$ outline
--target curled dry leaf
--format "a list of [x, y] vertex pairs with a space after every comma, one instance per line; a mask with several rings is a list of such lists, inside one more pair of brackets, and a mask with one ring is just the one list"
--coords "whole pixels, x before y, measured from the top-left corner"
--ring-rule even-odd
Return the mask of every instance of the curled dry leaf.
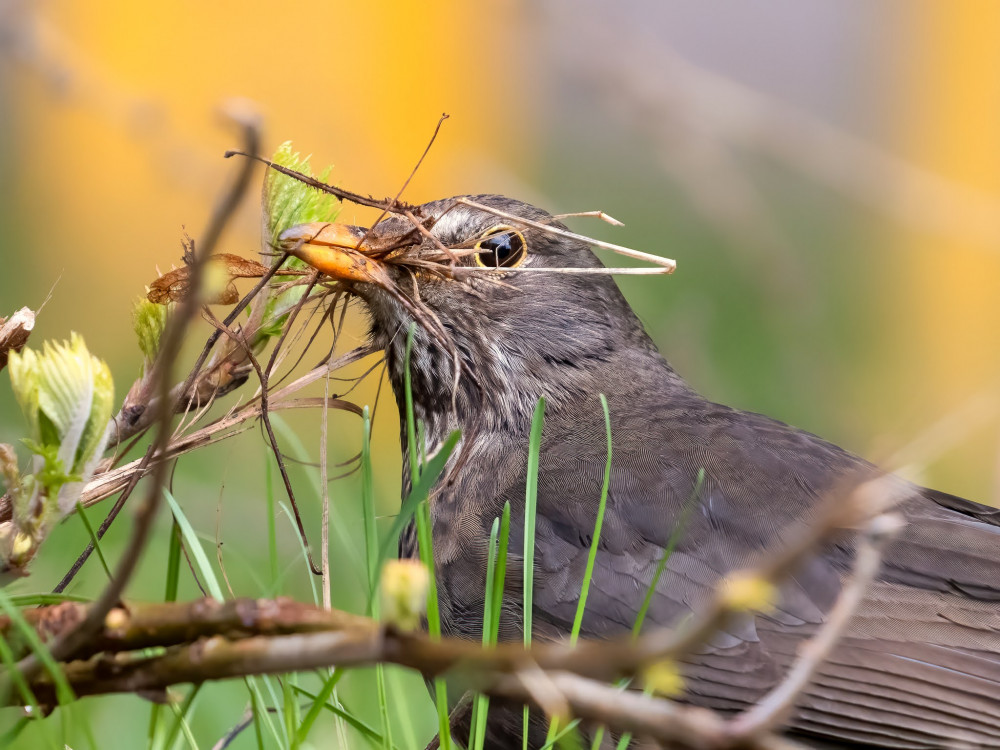
[[27, 307], [23, 307], [8, 318], [0, 318], [0, 370], [7, 365], [9, 353], [13, 351], [19, 352], [26, 343], [35, 324], [35, 313]]
[[[206, 273], [207, 278], [221, 283], [212, 283], [206, 298], [207, 304], [235, 304], [239, 299], [239, 294], [232, 281], [237, 278], [259, 278], [268, 273], [268, 267], [258, 262], [228, 253], [220, 253], [213, 256], [208, 262]], [[163, 274], [150, 285], [146, 298], [151, 302], [158, 304], [165, 304], [179, 301], [187, 293], [190, 281], [190, 268], [186, 265]]]

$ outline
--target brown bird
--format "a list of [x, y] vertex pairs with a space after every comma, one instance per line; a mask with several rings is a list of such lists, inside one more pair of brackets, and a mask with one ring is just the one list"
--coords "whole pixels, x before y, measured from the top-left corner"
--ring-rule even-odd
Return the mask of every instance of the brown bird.
[[[603, 483], [607, 446], [599, 393], [607, 396], [613, 437], [613, 459], [605, 520], [582, 628], [583, 637], [609, 637], [630, 631], [658, 563], [703, 470], [699, 497], [655, 591], [645, 626], [671, 626], [700, 608], [724, 574], [751, 565], [779, 541], [780, 531], [813, 511], [819, 498], [848, 474], [874, 470], [866, 461], [820, 438], [763, 416], [710, 402], [694, 391], [663, 359], [609, 275], [534, 273], [545, 268], [599, 268], [600, 262], [584, 242], [524, 223], [513, 216], [565, 229], [549, 213], [498, 195], [471, 198], [509, 217], [447, 199], [420, 206], [427, 234], [399, 215], [387, 218], [368, 230], [338, 225], [324, 228], [325, 243], [340, 247], [332, 271], [368, 304], [373, 342], [385, 349], [393, 388], [402, 411], [406, 330], [417, 316], [411, 363], [414, 415], [425, 427], [426, 450], [432, 454], [455, 428], [462, 431], [461, 449], [432, 501], [433, 537], [443, 628], [448, 634], [481, 639], [487, 542], [491, 526], [509, 500], [513, 522], [501, 638], [521, 638], [521, 561], [527, 446], [533, 410], [540, 396], [547, 399], [538, 481], [533, 620], [535, 638], [562, 638], [572, 627]], [[885, 552], [883, 566], [843, 639], [798, 700], [788, 731], [817, 746], [863, 746], [893, 748], [1000, 748], [1000, 510], [908, 484], [900, 510], [908, 524]], [[799, 647], [823, 622], [851, 568], [855, 543], [848, 536], [822, 550], [783, 587], [776, 610], [740, 619], [715, 636], [685, 667], [686, 701], [726, 712], [744, 710], [782, 680]], [[499, 712], [491, 713], [490, 745], [520, 748], [520, 723]], [[401, 554], [415, 554], [413, 533], [401, 539]], [[286, 247], [306, 235], [298, 229], [286, 235]], [[530, 744], [542, 743], [536, 728]]]

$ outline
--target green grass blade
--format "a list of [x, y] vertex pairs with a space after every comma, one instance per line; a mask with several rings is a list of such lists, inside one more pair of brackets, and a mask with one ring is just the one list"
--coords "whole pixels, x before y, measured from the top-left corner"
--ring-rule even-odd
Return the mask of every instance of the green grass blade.
[[292, 686], [295, 692], [310, 698], [313, 702], [298, 728], [293, 741], [293, 747], [304, 743], [313, 725], [328, 701], [333, 694], [337, 684], [345, 673], [343, 669], [334, 669], [330, 676], [324, 681], [319, 693], [314, 695], [297, 686]]
[[404, 363], [404, 393], [407, 442], [411, 487], [416, 486], [420, 471], [417, 446], [412, 391], [412, 381], [410, 367], [411, 356], [416, 327], [415, 321], [410, 324], [408, 331]]
[[[550, 738], [546, 738], [545, 742], [539, 750], [547, 750], [566, 741], [570, 742], [574, 747], [578, 747], [580, 743], [579, 737], [576, 731], [580, 723], [580, 719], [574, 719], [567, 724], [564, 728], [562, 728]], [[572, 737], [575, 733], [578, 736]]]
[[[11, 741], [26, 725], [28, 721], [41, 719], [45, 714], [40, 708], [37, 699], [23, 675], [16, 667], [16, 660], [8, 642], [0, 635], [0, 661], [9, 675], [14, 687], [21, 696], [24, 706], [30, 707], [32, 719], [25, 717], [23, 723], [19, 723], [11, 729], [10, 736], [6, 738]], [[55, 750], [59, 750], [60, 745], [47, 729], [47, 727], [43, 727], [42, 732], [50, 746]], [[8, 695], [0, 695], [3, 705], [7, 705], [10, 699]]]
[[296, 735], [296, 731], [299, 724], [298, 719], [298, 704], [295, 698], [290, 679], [291, 675], [287, 675], [278, 678], [282, 691], [282, 717], [284, 724], [284, 730], [285, 736], [289, 738], [289, 747], [293, 750], [297, 750]]
[[[20, 670], [16, 669], [16, 661], [13, 652], [5, 638], [0, 635], [0, 657], [5, 669], [10, 676], [11, 681], [24, 701], [24, 705], [32, 708], [32, 716], [43, 716], [35, 696]], [[8, 704], [9, 696], [3, 695], [4, 705]]]
[[88, 603], [94, 601], [90, 597], [61, 593], [33, 593], [31, 594], [10, 595], [9, 598], [12, 604], [19, 608], [50, 605], [68, 602]]
[[[702, 467], [698, 472], [692, 492], [682, 511], [679, 519], [673, 530], [645, 594], [644, 600], [636, 619], [632, 632], [633, 641], [639, 636], [658, 584], [668, 560], [680, 539], [684, 531], [691, 513], [698, 503], [705, 476], [705, 472]], [[616, 750], [626, 750], [632, 738], [632, 733], [625, 732], [620, 738], [616, 746]], [[603, 726], [595, 735], [595, 743], [593, 747], [597, 747], [603, 735]], [[624, 688], [629, 682], [624, 680], [620, 685]]]
[[705, 473], [703, 467], [698, 472], [692, 492], [682, 511], [679, 519], [673, 530], [645, 594], [644, 600], [631, 633], [634, 640], [640, 633], [657, 587], [668, 560], [680, 539], [683, 533], [691, 513], [697, 505], [704, 481]]
[[[544, 419], [545, 399], [540, 398], [534, 411], [529, 439], [526, 479], [526, 490], [524, 520], [523, 573], [523, 630], [524, 646], [530, 646], [532, 637], [533, 585], [537, 498], [537, 485], [541, 436]], [[522, 749], [527, 750], [528, 739], [529, 709], [526, 705], [523, 710]]]
[[486, 578], [485, 584], [483, 632], [482, 642], [485, 647], [491, 645], [491, 635], [493, 631], [493, 624], [494, 618], [498, 619], [498, 613], [494, 614], [494, 599], [493, 594], [495, 583], [497, 548], [499, 533], [500, 519], [496, 518], [492, 526], [489, 541]]
[[76, 506], [77, 515], [79, 516], [92, 542], [94, 549], [105, 572], [109, 580], [113, 577], [109, 566], [104, 556], [99, 539], [93, 528], [81, 502], [77, 501]]
[[[178, 592], [181, 551], [181, 530], [175, 518], [171, 527], [169, 542], [164, 601], [169, 602], [176, 601]], [[152, 747], [161, 730], [159, 726], [163, 711], [163, 704], [153, 703], [151, 707], [148, 734], [149, 746]]]
[[[484, 629], [488, 622], [489, 629], [484, 642], [488, 645], [496, 645], [498, 640], [506, 573], [506, 568], [510, 529], [511, 507], [508, 500], [505, 504], [500, 518], [496, 544], [491, 532], [490, 560], [494, 560], [492, 578], [490, 578], [489, 560], [486, 592], [486, 596], [490, 597], [489, 616], [484, 618]], [[477, 709], [481, 718], [476, 731], [471, 734], [475, 749], [480, 750], [484, 747], [488, 716], [489, 696], [477, 696]]]
[[[362, 416], [363, 428], [361, 455], [361, 487], [365, 541], [368, 601], [367, 606], [369, 614], [377, 620], [380, 616], [377, 592], [377, 576], [379, 572], [379, 547], [377, 527], [370, 439], [371, 425], [369, 409], [365, 405]], [[375, 669], [378, 702], [384, 747], [388, 750], [392, 745], [385, 672], [383, 664], [376, 664]]]
[[[404, 363], [404, 393], [406, 430], [411, 491], [398, 516], [390, 540], [398, 534], [412, 512], [407, 505], [411, 502], [416, 506], [415, 510], [420, 558], [428, 568], [430, 581], [427, 606], [428, 628], [432, 638], [439, 639], [441, 634], [440, 618], [433, 551], [432, 530], [428, 498], [430, 489], [437, 477], [426, 483], [426, 491], [416, 492], [422, 475], [430, 475], [436, 459], [440, 465], [440, 473], [459, 438], [459, 432], [452, 433], [440, 451], [428, 464], [428, 469], [422, 472], [419, 465], [410, 366], [416, 323], [412, 322], [409, 328]], [[450, 750], [452, 743], [449, 725], [446, 683], [438, 677], [434, 682], [435, 701], [438, 718], [440, 747], [444, 750]]]
[[277, 512], [273, 482], [273, 454], [265, 448], [265, 495], [267, 518], [269, 567], [271, 582], [270, 596], [276, 596], [280, 592], [281, 582], [277, 542]]
[[421, 503], [425, 501], [434, 485], [438, 480], [461, 437], [461, 433], [455, 430], [447, 439], [440, 450], [430, 460], [420, 473], [420, 477], [406, 498], [402, 503], [388, 534], [382, 543], [375, 575], [377, 581], [383, 564], [391, 555], [395, 558], [400, 533], [416, 512]]
[[524, 646], [530, 646], [532, 634], [533, 586], [537, 499], [537, 483], [538, 477], [541, 435], [544, 420], [545, 400], [540, 398], [534, 411], [529, 441], [527, 462], [523, 549], [523, 596]]
[[318, 695], [296, 686], [293, 690], [314, 702], [310, 714], [315, 707], [319, 710], [326, 709], [345, 722], [361, 734], [374, 743], [383, 746], [393, 747], [391, 743], [387, 745], [385, 737], [357, 716], [329, 702], [329, 698], [332, 693], [332, 686], [329, 692], [326, 692], [326, 683]]
[[219, 601], [224, 601], [224, 596], [221, 587], [200, 541], [189, 521], [170, 491], [164, 488], [163, 492], [166, 499], [195, 565], [201, 575], [210, 594]]
[[[439, 640], [441, 635], [440, 615], [433, 552], [432, 529], [428, 500], [424, 500], [418, 507], [416, 515], [420, 558], [430, 573], [427, 607], [428, 629], [432, 639]], [[450, 750], [452, 744], [450, 732], [446, 683], [441, 677], [434, 680], [435, 701], [438, 717], [440, 744], [441, 750]]]
[[0, 588], [0, 608], [9, 619], [14, 631], [23, 638], [29, 648], [52, 678], [54, 684], [57, 699], [60, 704], [67, 704], [75, 701], [75, 695], [61, 668], [53, 658], [48, 648], [31, 625], [26, 621], [18, 608], [14, 606], [9, 597], [4, 591]]
[[[18, 737], [21, 733], [33, 719], [26, 717], [20, 717], [17, 721], [10, 729], [0, 736], [0, 747], [9, 747]], [[53, 750], [65, 750], [53, 738], [48, 737]]]
[[418, 739], [418, 727], [413, 715], [414, 703], [414, 697], [418, 702], [417, 711], [423, 714], [424, 702], [427, 697], [425, 686], [421, 684], [417, 692], [410, 692], [409, 675], [404, 673], [402, 669], [387, 669], [387, 678], [392, 686], [392, 691], [396, 697], [394, 707], [397, 726], [401, 726], [403, 735], [398, 741], [400, 746], [406, 748], [422, 748], [426, 744]]
[[181, 531], [179, 525], [175, 518], [172, 525], [169, 543], [165, 588], [165, 602], [176, 602], [178, 593], [181, 553]]
[[251, 683], [249, 679], [245, 679], [244, 682], [250, 694], [250, 706], [254, 729], [254, 732], [258, 750], [264, 750], [263, 731], [260, 717], [262, 713], [266, 715], [266, 710], [260, 698], [259, 691]]
[[490, 634], [490, 645], [498, 643], [500, 619], [502, 612], [502, 604], [505, 584], [510, 530], [511, 508], [509, 501], [505, 503], [501, 518], [497, 551], [497, 555], [494, 588], [492, 594], [493, 598], [492, 611], [494, 616]]
[[[496, 548], [499, 534], [500, 519], [496, 518], [492, 526], [489, 541], [486, 577], [484, 591], [484, 609], [482, 642], [484, 646], [490, 646], [490, 638], [493, 628], [494, 614], [493, 610], [496, 560], [497, 554]], [[474, 699], [473, 712], [470, 733], [470, 750], [482, 750], [484, 742], [489, 701], [488, 696], [477, 694]]]
[[611, 425], [608, 404], [605, 396], [601, 394], [600, 399], [604, 415], [607, 445], [607, 455], [604, 475], [596, 521], [588, 555], [588, 559], [582, 584], [580, 596], [570, 637], [570, 644], [574, 646], [578, 639], [593, 574], [606, 508], [610, 482], [612, 459], [612, 444]]
[[393, 746], [391, 732], [391, 726], [389, 716], [388, 697], [385, 676], [385, 667], [381, 664], [377, 664], [375, 668], [377, 695], [381, 725], [383, 730], [383, 749], [390, 750]]
[[[612, 439], [609, 407], [605, 396], [601, 393], [600, 400], [604, 416], [607, 448], [605, 470], [594, 529], [588, 553], [587, 563], [582, 581], [579, 599], [570, 636], [570, 644], [575, 645], [578, 640], [583, 618], [585, 611], [605, 515], [610, 483], [612, 460]], [[559, 732], [559, 720], [553, 720], [550, 724], [544, 745], [550, 746], [556, 743], [559, 737], [565, 737], [565, 732]]]
[[163, 747], [173, 749], [176, 745], [182, 733], [190, 747], [196, 750], [198, 746], [189, 726], [188, 717], [193, 710], [195, 702], [200, 694], [201, 685], [195, 685], [180, 706], [170, 702], [169, 707], [173, 710], [175, 719]]
[[371, 427], [369, 408], [364, 406], [362, 418], [362, 430], [361, 463], [360, 467], [363, 525], [364, 529], [367, 584], [367, 611], [370, 616], [378, 618], [378, 599], [376, 595], [379, 552], [379, 547], [374, 494], [374, 485], [370, 443]]
[[254, 708], [254, 718], [262, 718], [264, 722], [279, 748], [288, 746], [288, 739], [283, 736], [285, 726], [280, 722], [276, 724], [272, 719], [260, 687], [262, 681], [267, 688], [272, 697], [272, 705], [277, 706], [277, 697], [270, 681], [266, 676], [245, 678], [245, 682], [251, 694], [251, 702]]

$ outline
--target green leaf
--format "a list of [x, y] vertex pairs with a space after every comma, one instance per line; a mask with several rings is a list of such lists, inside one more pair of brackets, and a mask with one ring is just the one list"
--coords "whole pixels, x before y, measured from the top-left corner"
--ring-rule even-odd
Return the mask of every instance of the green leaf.
[[141, 351], [148, 362], [152, 362], [156, 357], [160, 344], [160, 339], [165, 328], [168, 306], [151, 302], [145, 297], [141, 297], [135, 302], [132, 312], [132, 325]]
[[382, 544], [375, 578], [377, 582], [383, 564], [398, 544], [399, 534], [414, 515], [420, 505], [429, 495], [430, 491], [443, 472], [446, 464], [461, 438], [461, 432], [457, 430], [450, 434], [440, 449], [427, 463], [407, 497], [403, 502], [388, 534]]
[[39, 409], [38, 382], [40, 376], [38, 366], [38, 356], [33, 349], [25, 347], [21, 353], [13, 350], [9, 353], [8, 366], [12, 389], [16, 399], [28, 424], [28, 433], [33, 440], [41, 442], [40, 428], [38, 423]]
[[164, 488], [163, 492], [188, 549], [192, 556], [194, 564], [204, 580], [210, 594], [219, 602], [225, 601], [223, 592], [202, 545], [196, 533], [177, 502], [169, 490]]
[[[272, 245], [276, 244], [278, 235], [287, 228], [301, 223], [331, 221], [335, 219], [340, 209], [340, 202], [337, 197], [315, 189], [291, 177], [270, 169], [265, 179], [264, 196], [264, 211], [268, 238]], [[303, 157], [293, 149], [290, 140], [282, 143], [272, 157], [273, 162], [312, 177], [310, 156]], [[333, 166], [328, 166], [318, 176], [319, 181], [328, 182]]]

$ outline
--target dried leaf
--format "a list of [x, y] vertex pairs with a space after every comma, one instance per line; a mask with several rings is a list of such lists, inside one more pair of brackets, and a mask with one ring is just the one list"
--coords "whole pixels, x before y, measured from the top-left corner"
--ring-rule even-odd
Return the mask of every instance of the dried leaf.
[[236, 278], [260, 278], [268, 272], [268, 267], [256, 261], [244, 258], [235, 254], [221, 253], [212, 257], [211, 262], [223, 262], [231, 277]]
[[[219, 253], [209, 259], [205, 274], [214, 281], [220, 277], [223, 283], [212, 283], [206, 295], [206, 304], [235, 304], [239, 299], [238, 291], [231, 281], [236, 278], [260, 278], [270, 270], [259, 262], [228, 253]], [[191, 268], [185, 265], [162, 275], [150, 285], [146, 298], [151, 302], [163, 305], [181, 300], [187, 293], [190, 285]]]
[[26, 343], [35, 324], [35, 313], [27, 307], [23, 307], [8, 318], [0, 318], [0, 371], [6, 366], [10, 352], [19, 352]]

